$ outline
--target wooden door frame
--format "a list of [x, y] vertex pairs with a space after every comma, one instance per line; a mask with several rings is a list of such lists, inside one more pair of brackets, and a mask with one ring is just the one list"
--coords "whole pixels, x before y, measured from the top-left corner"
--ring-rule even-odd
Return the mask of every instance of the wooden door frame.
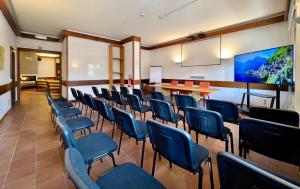
[[16, 60], [15, 56], [16, 54], [15, 50], [11, 45], [10, 48], [10, 69], [11, 85], [11, 107], [12, 107], [19, 101], [16, 101], [16, 92], [15, 88], [17, 85], [16, 80], [17, 82], [16, 77], [16, 69], [15, 71], [16, 65]]
[[18, 102], [20, 102], [20, 95], [21, 97], [20, 88], [20, 52], [29, 52], [46, 53], [56, 54], [60, 55], [60, 65], [59, 69], [60, 73], [60, 96], [62, 93], [62, 52], [58, 51], [45, 50], [39, 49], [22, 48], [18, 47], [20, 48], [17, 48], [17, 74], [18, 82], [17, 86], [18, 90], [17, 90], [19, 95], [18, 96]]

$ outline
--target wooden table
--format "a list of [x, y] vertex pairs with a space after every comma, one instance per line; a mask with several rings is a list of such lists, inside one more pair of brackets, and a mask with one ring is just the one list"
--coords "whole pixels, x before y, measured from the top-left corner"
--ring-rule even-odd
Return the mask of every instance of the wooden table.
[[199, 92], [206, 93], [212, 93], [219, 90], [219, 89], [212, 88], [208, 88], [192, 87], [188, 87], [177, 85], [177, 86], [166, 84], [155, 84], [153, 85], [149, 85], [149, 87], [159, 87], [163, 89], [171, 91], [170, 92], [170, 96], [172, 96], [172, 92], [176, 91], [183, 92], [197, 92], [201, 93]]

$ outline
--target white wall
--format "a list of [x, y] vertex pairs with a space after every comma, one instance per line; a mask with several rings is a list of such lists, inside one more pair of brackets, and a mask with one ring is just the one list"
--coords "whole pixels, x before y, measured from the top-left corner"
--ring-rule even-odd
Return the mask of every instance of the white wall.
[[[231, 56], [229, 59], [223, 60], [221, 65], [211, 66], [183, 67], [179, 64], [175, 64], [175, 57], [180, 54], [180, 45], [178, 45], [167, 47], [149, 51], [150, 55], [149, 61], [151, 66], [163, 66], [163, 79], [191, 79], [191, 76], [204, 76], [206, 80], [225, 81], [234, 81], [234, 61], [233, 59], [234, 55], [281, 46], [291, 44], [291, 43], [287, 27], [287, 22], [281, 22], [283, 23], [274, 24], [257, 28], [228, 34], [222, 36], [222, 51], [227, 51]], [[245, 89], [222, 88], [219, 92], [212, 94], [212, 98], [234, 101], [235, 103], [240, 103], [242, 93]], [[287, 93], [282, 92], [281, 105], [284, 108], [289, 108], [288, 97]], [[264, 99], [260, 98], [251, 97], [251, 104], [262, 105]], [[262, 93], [275, 94], [275, 91], [253, 90], [253, 92], [258, 92]], [[147, 61], [147, 55], [142, 55], [142, 58], [146, 58], [146, 60], [142, 60], [143, 63]]]
[[[10, 27], [2, 13], [2, 11], [0, 11], [0, 45], [2, 45], [5, 49], [5, 59], [4, 68], [0, 70], [0, 85], [3, 85], [11, 82], [10, 71], [10, 48], [11, 46], [15, 48], [15, 35], [11, 28]], [[11, 96], [10, 91], [0, 96], [0, 119], [2, 119], [4, 115], [8, 112], [11, 107]]]
[[148, 50], [141, 50], [141, 79], [149, 79], [150, 65], [150, 51]]
[[17, 37], [16, 40], [16, 46], [19, 47], [24, 48], [37, 49], [44, 50], [55, 51], [59, 51], [59, 53], [62, 49], [62, 43], [60, 42], [54, 42], [39, 40], [27, 38], [19, 37]]

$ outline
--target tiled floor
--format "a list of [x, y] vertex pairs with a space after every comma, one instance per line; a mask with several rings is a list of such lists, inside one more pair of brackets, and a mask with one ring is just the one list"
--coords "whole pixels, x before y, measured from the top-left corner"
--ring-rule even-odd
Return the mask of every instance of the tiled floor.
[[[43, 94], [30, 91], [22, 92], [21, 103], [14, 108], [5, 118], [0, 124], [0, 184], [4, 189], [13, 188], [23, 189], [38, 188], [44, 189], [49, 188], [74, 188], [71, 181], [66, 176], [64, 169], [63, 157], [64, 152], [60, 145], [58, 132], [56, 132], [50, 122], [48, 105]], [[170, 169], [167, 160], [157, 161], [155, 177], [161, 181], [167, 188], [176, 188], [180, 189], [189, 188], [197, 188], [197, 175], [193, 175], [186, 171], [178, 167], [174, 166]], [[300, 176], [297, 167], [269, 159], [250, 151], [249, 159], [262, 165], [270, 169], [299, 180]], [[122, 146], [120, 155], [115, 154], [118, 165], [125, 162], [133, 162], [139, 165], [141, 154], [141, 143], [137, 146], [134, 140], [127, 137], [123, 137]], [[200, 143], [209, 149], [211, 155], [213, 160], [213, 166], [215, 185], [217, 189], [219, 184], [216, 162], [216, 154], [220, 151], [224, 151], [224, 142], [208, 138], [200, 137]], [[112, 163], [110, 158], [105, 158], [102, 164], [100, 161], [93, 164], [91, 174], [93, 178], [100, 176], [112, 167]], [[152, 164], [153, 152], [148, 141], [145, 153], [144, 169], [150, 173]], [[230, 127], [234, 134], [235, 152], [238, 152], [237, 146], [238, 136], [238, 125], [226, 124], [226, 126]], [[204, 177], [203, 188], [209, 188], [208, 166], [206, 167]], [[106, 133], [111, 134], [111, 125], [107, 122], [103, 128]], [[116, 142], [119, 138], [119, 132], [117, 131], [114, 138]], [[96, 121], [96, 116], [92, 119]]]

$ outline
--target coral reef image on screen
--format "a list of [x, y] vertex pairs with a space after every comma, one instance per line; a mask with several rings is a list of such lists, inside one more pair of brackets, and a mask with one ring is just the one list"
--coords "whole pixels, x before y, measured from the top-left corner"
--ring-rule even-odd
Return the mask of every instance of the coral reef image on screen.
[[235, 62], [234, 69], [234, 77], [235, 81], [242, 82], [258, 83], [279, 84], [286, 85], [293, 82], [293, 68], [294, 50], [293, 45], [288, 45], [290, 46], [286, 46], [264, 50], [251, 53], [243, 54], [235, 56], [234, 61]]

